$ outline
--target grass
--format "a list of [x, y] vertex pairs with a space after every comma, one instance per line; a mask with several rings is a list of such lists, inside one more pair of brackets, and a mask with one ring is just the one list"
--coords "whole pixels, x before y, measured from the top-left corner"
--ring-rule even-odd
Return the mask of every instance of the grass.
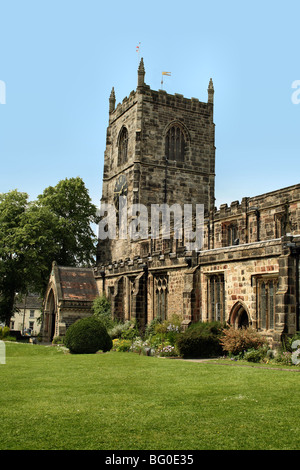
[[0, 449], [49, 450], [88, 449], [119, 450], [190, 450], [205, 449], [240, 450], [299, 449], [300, 374], [292, 371], [267, 369], [256, 367], [231, 367], [215, 362], [199, 363], [141, 356], [131, 353], [111, 353], [88, 355], [74, 355], [66, 354], [57, 348], [39, 345], [6, 343], [6, 364], [0, 364], [0, 414], [1, 418], [0, 437]]

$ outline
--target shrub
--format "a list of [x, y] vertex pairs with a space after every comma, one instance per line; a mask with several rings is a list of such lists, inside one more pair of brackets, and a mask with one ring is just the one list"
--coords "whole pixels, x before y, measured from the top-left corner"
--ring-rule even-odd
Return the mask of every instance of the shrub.
[[257, 349], [252, 348], [247, 350], [244, 354], [244, 359], [248, 361], [249, 362], [259, 363], [260, 362], [266, 357], [268, 352], [268, 349], [265, 345], [264, 347], [260, 347]]
[[146, 329], [145, 333], [145, 337], [156, 344], [161, 343], [165, 341], [169, 342], [170, 344], [174, 346], [178, 335], [181, 331], [181, 319], [178, 315], [174, 314], [168, 320], [162, 321], [156, 318], [150, 322]]
[[143, 341], [143, 339], [139, 337], [138, 337], [136, 338], [135, 338], [130, 347], [130, 352], [132, 352], [140, 354], [144, 354], [145, 350], [145, 348], [149, 348], [149, 344], [147, 341]]
[[95, 317], [90, 317], [78, 320], [68, 328], [65, 338], [65, 346], [69, 349], [71, 353], [78, 354], [86, 354], [95, 353], [100, 350], [104, 352], [109, 351], [112, 347], [112, 341], [104, 324]]
[[111, 314], [111, 308], [110, 303], [106, 296], [102, 295], [94, 299], [92, 309], [95, 317], [103, 323], [107, 329], [112, 328], [114, 324]]
[[164, 344], [159, 345], [159, 346], [157, 349], [157, 354], [162, 357], [171, 357], [178, 356], [178, 354], [175, 347], [173, 345], [164, 343]]
[[8, 326], [4, 326], [2, 329], [0, 326], [0, 339], [7, 339], [7, 336], [8, 338], [10, 332], [10, 328]]
[[155, 349], [162, 343], [162, 339], [160, 334], [154, 334], [148, 338], [149, 346]]
[[300, 340], [300, 332], [296, 332], [292, 337], [284, 336], [282, 339], [282, 350], [285, 351], [289, 352], [293, 352], [292, 343], [293, 345], [294, 341]]
[[176, 346], [180, 356], [185, 357], [206, 357], [219, 356], [222, 352], [222, 348], [220, 344], [220, 336], [222, 333], [222, 329], [225, 325], [220, 322], [210, 322], [212, 323], [199, 322], [199, 323], [192, 325], [184, 332], [178, 335], [176, 342]]
[[275, 357], [275, 362], [280, 363], [286, 365], [292, 365], [292, 353], [288, 351], [281, 351], [283, 352], [279, 352]]
[[145, 331], [145, 337], [148, 338], [155, 334], [155, 330], [156, 326], [161, 324], [162, 323], [161, 319], [157, 318], [155, 318], [152, 320], [147, 325]]
[[2, 339], [6, 341], [14, 342], [16, 341], [16, 337], [8, 335], [6, 337], [5, 335], [5, 338]]
[[223, 334], [220, 340], [223, 350], [230, 354], [235, 355], [244, 354], [244, 351], [251, 349], [257, 349], [266, 345], [267, 341], [261, 334], [251, 327], [245, 328], [236, 329], [232, 326], [223, 330]]
[[113, 350], [119, 352], [127, 352], [129, 351], [132, 344], [132, 342], [131, 340], [121, 339], [114, 339], [113, 342]]
[[52, 344], [64, 344], [64, 337], [62, 336], [55, 336], [52, 341]]
[[112, 339], [121, 338], [123, 334], [127, 330], [132, 327], [132, 322], [128, 320], [123, 323], [118, 323], [113, 326], [109, 331], [109, 335], [110, 335]]
[[139, 330], [137, 326], [136, 322], [132, 321], [128, 322], [126, 322], [126, 326], [123, 331], [121, 335], [121, 338], [129, 340], [133, 340], [134, 338], [139, 337]]

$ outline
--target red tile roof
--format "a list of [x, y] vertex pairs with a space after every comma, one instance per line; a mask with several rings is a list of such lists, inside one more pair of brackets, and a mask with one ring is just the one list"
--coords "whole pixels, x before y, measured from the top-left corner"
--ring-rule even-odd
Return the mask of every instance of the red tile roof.
[[98, 296], [98, 292], [96, 282], [94, 277], [93, 268], [78, 268], [66, 267], [58, 266], [58, 270], [63, 300], [75, 300], [92, 301]]

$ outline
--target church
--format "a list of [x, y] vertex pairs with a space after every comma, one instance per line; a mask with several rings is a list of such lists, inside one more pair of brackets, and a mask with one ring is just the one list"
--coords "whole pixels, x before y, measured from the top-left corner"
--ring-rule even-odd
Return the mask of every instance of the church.
[[[207, 103], [178, 94], [172, 95], [163, 90], [154, 91], [146, 84], [144, 63], [142, 58], [138, 67], [137, 88], [117, 106], [114, 87], [109, 98], [109, 115], [104, 156], [103, 180], [101, 204], [107, 229], [108, 221], [113, 220], [113, 229], [99, 236], [95, 268], [70, 268], [53, 265], [44, 302], [43, 338], [49, 341], [55, 336], [63, 335], [70, 324], [79, 318], [90, 315], [93, 298], [104, 293], [110, 299], [113, 317], [121, 321], [136, 320], [142, 329], [155, 318], [166, 319], [175, 314], [181, 316], [184, 329], [196, 321], [225, 321], [237, 328], [251, 326], [268, 338], [271, 347], [277, 347], [283, 335], [291, 335], [299, 331], [300, 243], [300, 184], [252, 197], [215, 207], [215, 155], [214, 88], [212, 79], [208, 82]], [[149, 221], [150, 208], [169, 209], [169, 218], [165, 220], [163, 210], [159, 217], [156, 237], [150, 222], [141, 233], [140, 226]], [[186, 207], [192, 208], [189, 233], [183, 221]], [[196, 233], [200, 226], [201, 244], [190, 243], [190, 233]], [[128, 215], [128, 226], [135, 228], [136, 236], [124, 230], [123, 215]], [[197, 210], [200, 206], [201, 226], [197, 224]], [[170, 230], [165, 234], [164, 226], [167, 220]], [[176, 218], [174, 208], [183, 209]], [[111, 220], [107, 212], [113, 212]]]

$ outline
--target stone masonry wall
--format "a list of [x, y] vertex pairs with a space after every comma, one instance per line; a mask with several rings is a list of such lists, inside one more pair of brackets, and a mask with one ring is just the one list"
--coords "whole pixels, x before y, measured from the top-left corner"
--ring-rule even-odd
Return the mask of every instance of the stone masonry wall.
[[239, 244], [250, 243], [263, 240], [278, 239], [286, 233], [290, 233], [294, 235], [300, 234], [300, 185], [293, 186], [250, 198], [243, 198], [242, 202], [236, 201], [232, 202], [230, 206], [226, 204], [221, 205], [219, 209], [210, 214], [210, 217], [205, 220], [205, 226], [204, 249], [223, 247], [228, 245], [226, 239], [226, 230], [229, 225], [236, 225], [237, 229], [236, 237]]

